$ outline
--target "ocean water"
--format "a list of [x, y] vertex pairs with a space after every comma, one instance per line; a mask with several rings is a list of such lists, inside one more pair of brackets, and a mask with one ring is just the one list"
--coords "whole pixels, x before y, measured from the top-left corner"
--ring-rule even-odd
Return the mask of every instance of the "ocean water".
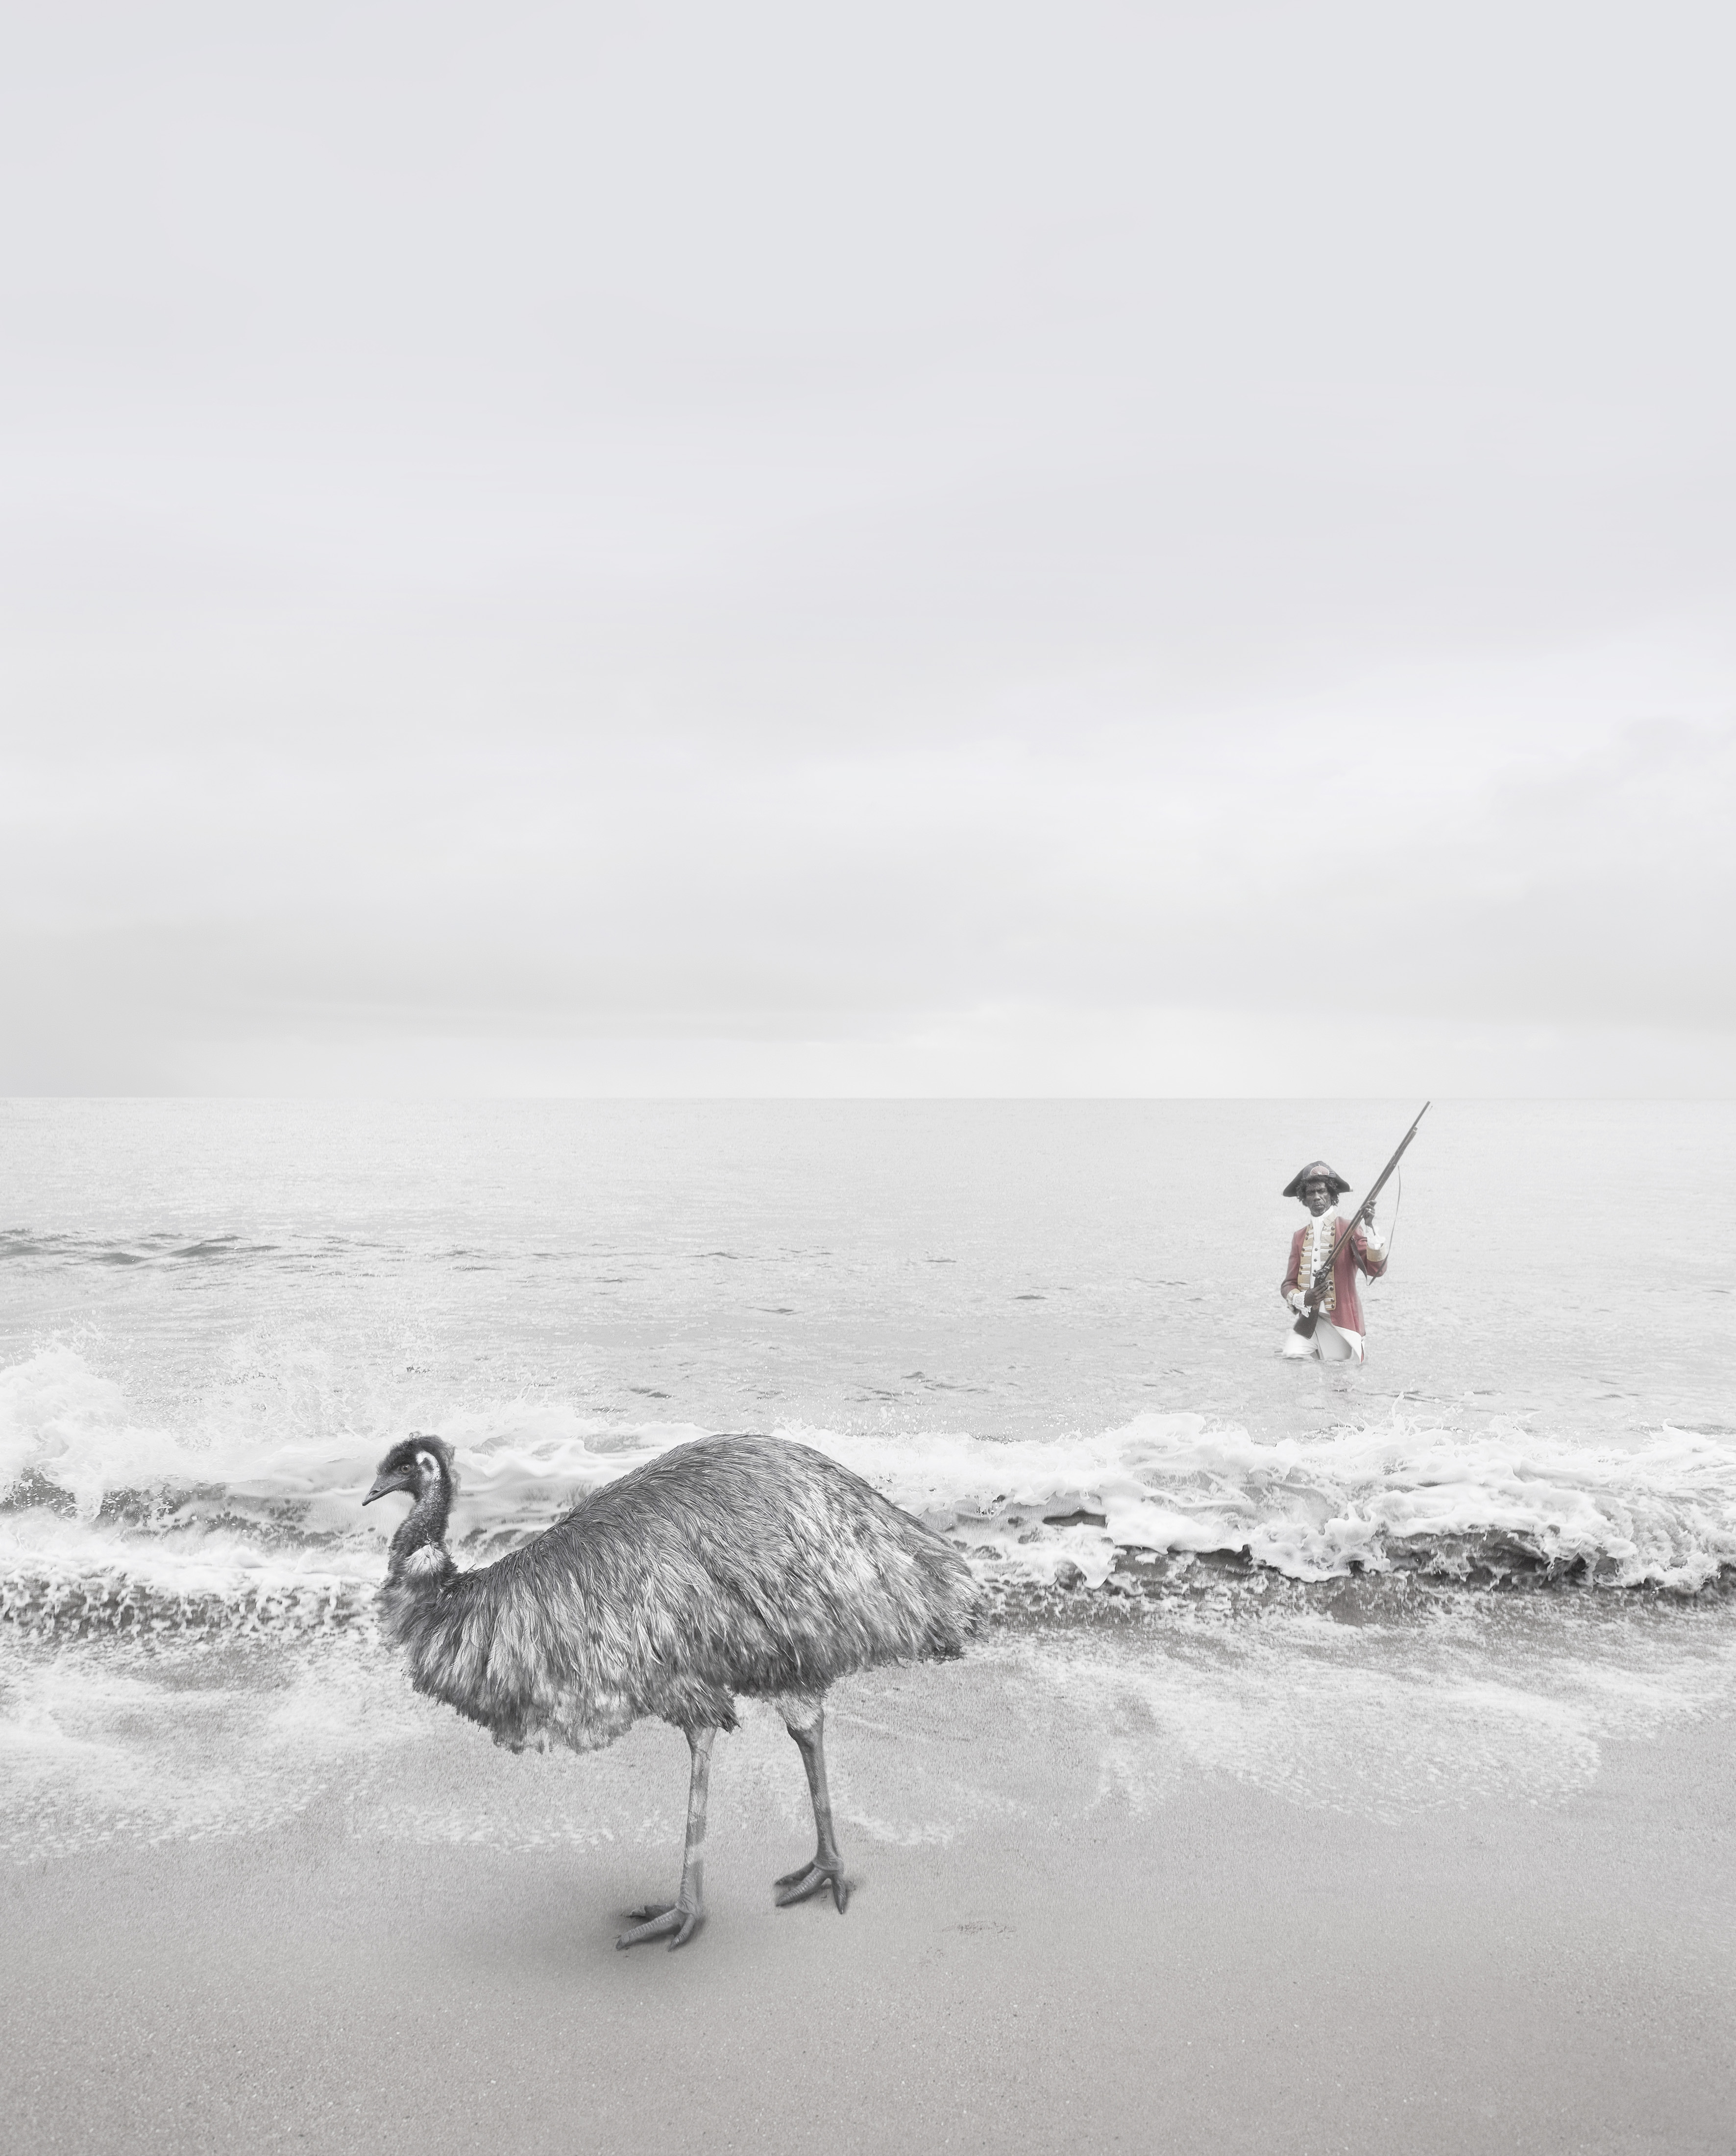
[[[1417, 1103], [313, 1103], [39, 1101], [7, 1104], [0, 1270], [0, 1753], [8, 1768], [8, 1846], [256, 1823], [428, 1729], [372, 1640], [367, 1614], [398, 1507], [360, 1506], [380, 1454], [408, 1430], [438, 1430], [458, 1447], [464, 1485], [453, 1532], [460, 1562], [485, 1561], [604, 1479], [703, 1430], [770, 1430], [829, 1450], [970, 1551], [1001, 1615], [981, 1665], [1025, 1699], [1118, 1701], [1095, 1727], [1143, 1729], [1146, 1763], [1188, 1750], [1340, 1797], [1371, 1685], [1385, 1687], [1380, 1774], [1346, 1784], [1378, 1810], [1451, 1785], [1467, 1741], [1393, 1745], [1399, 1722], [1450, 1728], [1455, 1687], [1481, 1744], [1536, 1763], [1538, 1719], [1595, 1752], [1598, 1732], [1728, 1699], [1736, 1572], [1736, 1245], [1727, 1210], [1736, 1157], [1732, 1104], [1436, 1104], [1389, 1200], [1390, 1273], [1367, 1292], [1369, 1360], [1359, 1368], [1283, 1363], [1279, 1281], [1300, 1210], [1277, 1194], [1301, 1162], [1321, 1152], [1358, 1183], [1379, 1170]], [[963, 1817], [959, 1790], [917, 1820], [881, 1823], [892, 1839]], [[475, 1831], [543, 1833], [516, 1794]], [[230, 1732], [202, 1771], [201, 1728]]]

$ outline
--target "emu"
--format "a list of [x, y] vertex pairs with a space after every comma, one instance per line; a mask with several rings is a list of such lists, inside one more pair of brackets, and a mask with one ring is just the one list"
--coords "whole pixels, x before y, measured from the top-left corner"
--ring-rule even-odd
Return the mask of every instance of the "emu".
[[710, 1758], [716, 1732], [737, 1727], [736, 1695], [763, 1698], [776, 1705], [804, 1759], [818, 1835], [814, 1860], [773, 1882], [778, 1907], [829, 1890], [840, 1914], [849, 1899], [829, 1804], [824, 1748], [824, 1695], [840, 1676], [886, 1662], [958, 1657], [975, 1621], [975, 1589], [966, 1561], [948, 1543], [835, 1460], [800, 1444], [755, 1436], [716, 1436], [682, 1445], [590, 1494], [530, 1542], [487, 1565], [460, 1571], [444, 1544], [458, 1481], [452, 1448], [438, 1437], [413, 1434], [387, 1453], [364, 1503], [403, 1491], [415, 1502], [393, 1536], [379, 1607], [385, 1636], [407, 1652], [413, 1688], [449, 1704], [510, 1748], [603, 1748], [643, 1716], [659, 1716], [686, 1733], [691, 1759], [681, 1879], [675, 1903], [636, 1909], [618, 1948], [669, 1934], [670, 1949], [685, 1945], [702, 1921], [703, 1847]]

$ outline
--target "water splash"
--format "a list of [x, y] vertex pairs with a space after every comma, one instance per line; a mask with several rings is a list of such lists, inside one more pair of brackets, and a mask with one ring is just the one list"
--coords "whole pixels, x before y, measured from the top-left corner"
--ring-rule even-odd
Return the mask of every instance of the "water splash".
[[[896, 1436], [783, 1424], [777, 1433], [825, 1450], [969, 1551], [984, 1578], [1004, 1595], [1036, 1590], [1188, 1591], [1225, 1574], [1317, 1585], [1358, 1576], [1484, 1583], [1538, 1578], [1694, 1594], [1736, 1577], [1736, 1440], [1666, 1426], [1620, 1448], [1494, 1421], [1476, 1432], [1394, 1420], [1270, 1443], [1186, 1414], [1148, 1414], [1094, 1435], [1009, 1443], [950, 1430]], [[320, 1390], [283, 1384], [230, 1419], [208, 1398], [187, 1418], [136, 1416], [122, 1386], [61, 1344], [0, 1371], [0, 1614], [35, 1632], [273, 1630], [290, 1634], [347, 1629], [365, 1614], [393, 1522], [360, 1505], [380, 1455], [404, 1430], [371, 1402], [350, 1419]], [[457, 1446], [463, 1481], [454, 1534], [465, 1562], [482, 1562], [537, 1532], [584, 1493], [701, 1432], [689, 1424], [608, 1421], [543, 1398], [458, 1406], [429, 1420]]]

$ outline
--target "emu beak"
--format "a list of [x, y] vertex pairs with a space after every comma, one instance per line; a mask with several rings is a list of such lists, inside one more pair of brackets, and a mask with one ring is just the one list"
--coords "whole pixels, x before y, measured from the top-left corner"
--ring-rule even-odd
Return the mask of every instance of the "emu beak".
[[398, 1480], [389, 1480], [383, 1476], [378, 1476], [367, 1494], [362, 1501], [364, 1507], [372, 1503], [382, 1496], [403, 1486]]

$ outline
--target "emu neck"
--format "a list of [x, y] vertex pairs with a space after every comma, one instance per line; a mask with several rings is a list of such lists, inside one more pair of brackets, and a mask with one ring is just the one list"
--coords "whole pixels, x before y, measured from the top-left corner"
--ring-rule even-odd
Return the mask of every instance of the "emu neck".
[[443, 1551], [452, 1496], [443, 1476], [431, 1482], [393, 1537], [389, 1548], [388, 1577], [398, 1578], [418, 1551], [431, 1547]]

